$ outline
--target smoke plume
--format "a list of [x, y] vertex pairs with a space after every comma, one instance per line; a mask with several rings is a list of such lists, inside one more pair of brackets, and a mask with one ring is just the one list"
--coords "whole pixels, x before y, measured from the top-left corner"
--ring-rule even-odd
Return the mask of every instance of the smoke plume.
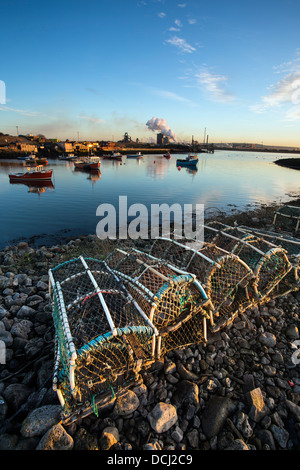
[[176, 136], [174, 132], [167, 125], [166, 120], [161, 118], [152, 117], [152, 119], [148, 120], [146, 124], [146, 125], [150, 130], [154, 131], [158, 131], [164, 135], [165, 136], [167, 136], [175, 141], [176, 141]]

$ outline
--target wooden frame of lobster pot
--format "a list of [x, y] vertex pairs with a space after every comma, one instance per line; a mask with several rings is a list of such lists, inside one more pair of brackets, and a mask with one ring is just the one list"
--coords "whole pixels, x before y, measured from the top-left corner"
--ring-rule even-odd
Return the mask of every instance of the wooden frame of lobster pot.
[[157, 334], [157, 330], [120, 281], [104, 262], [99, 260], [80, 256], [57, 266], [49, 270], [49, 287], [52, 305], [52, 313], [55, 330], [56, 354], [53, 388], [57, 393], [63, 409], [65, 420], [80, 416], [93, 411], [97, 414], [97, 405], [108, 396], [115, 396], [118, 391], [127, 387], [136, 382], [141, 366], [153, 363], [152, 349], [153, 337]]

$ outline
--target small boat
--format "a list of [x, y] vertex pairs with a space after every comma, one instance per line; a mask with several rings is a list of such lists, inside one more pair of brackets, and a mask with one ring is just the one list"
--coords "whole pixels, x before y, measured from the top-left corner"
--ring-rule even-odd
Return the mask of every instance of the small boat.
[[85, 157], [74, 161], [74, 164], [75, 168], [92, 169], [99, 169], [100, 167], [101, 161], [100, 163], [100, 158], [95, 156], [91, 156], [89, 157]]
[[117, 152], [114, 152], [110, 155], [103, 155], [102, 157], [103, 159], [118, 160], [118, 161], [122, 160], [123, 155], [121, 153]]
[[127, 154], [127, 158], [141, 158], [144, 156], [140, 153], [142, 152], [138, 152], [135, 154]]
[[59, 158], [61, 160], [71, 161], [76, 158], [78, 158], [73, 154], [67, 154], [69, 155], [62, 154], [64, 155], [60, 155]]
[[189, 155], [184, 159], [177, 159], [176, 163], [178, 167], [179, 166], [194, 166], [198, 163], [198, 159], [197, 155]]
[[34, 154], [29, 154], [31, 155], [21, 156], [17, 157], [18, 160], [24, 161], [28, 162], [35, 161], [36, 157]]
[[51, 179], [53, 171], [54, 170], [45, 170], [43, 169], [43, 165], [41, 165], [32, 168], [28, 166], [27, 171], [13, 174], [9, 174], [9, 177], [10, 181], [26, 181], [47, 180]]
[[48, 162], [46, 158], [41, 158], [37, 157], [35, 158], [26, 160], [26, 165], [48, 165]]
[[163, 154], [163, 158], [164, 157], [168, 159], [172, 158], [171, 157], [170, 153], [165, 153], [167, 154]]

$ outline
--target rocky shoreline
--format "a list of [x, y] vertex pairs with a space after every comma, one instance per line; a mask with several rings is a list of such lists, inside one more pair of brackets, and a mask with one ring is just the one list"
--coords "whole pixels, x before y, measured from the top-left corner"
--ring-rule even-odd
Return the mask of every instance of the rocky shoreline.
[[[117, 242], [103, 242], [90, 235], [67, 241], [61, 245], [33, 248], [25, 242], [6, 247], [0, 254], [0, 339], [6, 345], [6, 364], [0, 364], [0, 450], [150, 450], [154, 451], [233, 450], [300, 450], [300, 366], [293, 359], [298, 347], [293, 343], [299, 339], [300, 292], [295, 292], [249, 310], [226, 328], [208, 336], [208, 342], [169, 353], [151, 368], [141, 372], [141, 382], [123, 394], [112, 399], [98, 414], [92, 414], [67, 425], [61, 423], [61, 407], [52, 386], [54, 362], [54, 331], [48, 289], [48, 269], [80, 254], [104, 257], [111, 251]], [[261, 213], [252, 215], [252, 224], [260, 226], [272, 222], [272, 207], [268, 212], [265, 207]]]

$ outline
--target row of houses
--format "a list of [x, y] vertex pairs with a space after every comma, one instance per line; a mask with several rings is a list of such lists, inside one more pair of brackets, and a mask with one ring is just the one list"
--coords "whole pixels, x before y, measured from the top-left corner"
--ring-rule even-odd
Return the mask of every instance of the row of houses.
[[47, 148], [52, 148], [60, 152], [66, 153], [87, 152], [91, 152], [95, 151], [99, 149], [99, 143], [89, 142], [55, 142], [49, 141], [41, 143], [37, 143], [30, 141], [18, 141], [14, 142], [4, 143], [5, 144], [0, 146], [3, 150], [8, 150], [16, 152], [22, 152], [30, 154], [36, 154], [40, 150]]
[[82, 152], [90, 152], [95, 151], [99, 149], [99, 143], [97, 142], [71, 142], [67, 141], [65, 142], [57, 142], [56, 146], [58, 150], [60, 150], [65, 153]]

